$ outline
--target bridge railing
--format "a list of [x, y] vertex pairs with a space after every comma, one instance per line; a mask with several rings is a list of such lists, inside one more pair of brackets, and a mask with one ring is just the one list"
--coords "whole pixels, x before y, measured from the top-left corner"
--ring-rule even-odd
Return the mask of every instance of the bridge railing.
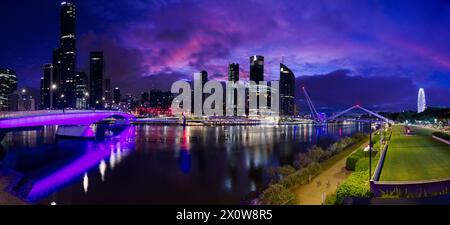
[[[19, 117], [36, 116], [43, 115], [64, 114], [78, 113], [82, 113], [103, 112], [120, 112], [122, 111], [120, 111], [98, 110], [41, 110], [37, 111], [28, 111], [8, 112], [0, 112], [0, 119], [14, 118]], [[124, 112], [122, 112], [122, 113], [126, 113]]]

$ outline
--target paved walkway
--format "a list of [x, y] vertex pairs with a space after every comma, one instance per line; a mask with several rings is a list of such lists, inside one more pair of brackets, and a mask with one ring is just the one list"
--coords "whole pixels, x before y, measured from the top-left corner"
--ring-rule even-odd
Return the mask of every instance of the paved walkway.
[[[325, 192], [325, 196], [332, 193], [336, 191], [338, 184], [342, 182], [349, 177], [352, 172], [345, 169], [346, 161], [346, 156], [328, 169], [322, 172], [316, 177], [308, 184], [300, 186], [295, 192], [297, 199], [297, 204], [304, 205], [321, 205], [323, 192]], [[362, 144], [356, 149], [362, 148], [361, 147], [369, 144], [366, 142]]]
[[6, 187], [7, 187], [11, 180], [11, 175], [1, 169], [0, 170], [0, 205], [26, 205], [27, 203], [16, 197], [10, 194], [5, 191]]

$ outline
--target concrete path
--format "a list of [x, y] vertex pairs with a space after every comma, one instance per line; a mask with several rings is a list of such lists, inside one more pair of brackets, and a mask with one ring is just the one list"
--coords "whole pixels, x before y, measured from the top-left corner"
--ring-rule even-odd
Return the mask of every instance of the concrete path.
[[10, 194], [5, 191], [6, 188], [10, 182], [12, 177], [10, 176], [12, 175], [0, 169], [0, 205], [26, 205], [27, 203], [20, 199]]
[[[295, 192], [297, 199], [297, 204], [304, 205], [321, 205], [322, 203], [323, 193], [325, 192], [325, 196], [334, 192], [335, 192], [339, 184], [349, 177], [352, 172], [345, 169], [346, 161], [346, 156], [328, 169], [322, 172], [309, 183], [305, 185], [299, 186]], [[368, 144], [368, 142], [365, 142], [355, 149], [358, 149]]]

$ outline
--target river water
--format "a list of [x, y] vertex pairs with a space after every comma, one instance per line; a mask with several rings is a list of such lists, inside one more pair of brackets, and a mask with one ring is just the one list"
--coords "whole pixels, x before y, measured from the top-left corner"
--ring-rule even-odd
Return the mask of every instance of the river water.
[[14, 170], [20, 175], [16, 182], [10, 186], [29, 202], [41, 204], [222, 204], [242, 204], [254, 193], [264, 188], [268, 184], [267, 168], [292, 163], [295, 154], [306, 150], [314, 144], [325, 147], [342, 138], [358, 132], [368, 131], [368, 127], [360, 123], [332, 124], [320, 129], [308, 124], [298, 125], [221, 126], [214, 127], [200, 126], [189, 127], [140, 125], [116, 128], [102, 127], [98, 130], [111, 129], [121, 134], [112, 138], [104, 138], [100, 137], [96, 140], [71, 140], [54, 138], [57, 128], [53, 126], [28, 130], [13, 131], [6, 134], [0, 152], [0, 163], [2, 167]]

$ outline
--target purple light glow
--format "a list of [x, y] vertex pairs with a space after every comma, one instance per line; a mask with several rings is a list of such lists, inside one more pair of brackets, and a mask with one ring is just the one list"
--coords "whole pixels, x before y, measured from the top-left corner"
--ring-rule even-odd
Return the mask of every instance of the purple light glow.
[[[129, 129], [126, 129], [119, 137], [115, 138], [113, 142], [109, 142], [108, 145], [102, 144], [96, 144], [92, 142], [89, 142], [87, 148], [87, 153], [82, 156], [68, 165], [51, 174], [50, 175], [36, 181], [28, 195], [28, 200], [32, 202], [36, 202], [63, 187], [67, 184], [76, 180], [92, 168], [98, 166], [102, 161], [110, 156], [112, 151], [128, 151], [132, 148], [126, 147], [128, 144], [132, 144], [132, 138], [134, 134], [134, 127], [130, 125]], [[120, 147], [115, 148], [116, 145]]]
[[90, 125], [94, 123], [110, 117], [116, 116], [121, 117], [127, 120], [134, 118], [134, 116], [130, 114], [121, 112], [88, 112], [90, 113], [83, 112], [78, 113], [70, 113], [50, 115], [36, 115], [25, 117], [11, 118], [0, 120], [0, 128], [3, 129], [15, 128], [28, 127], [45, 126], [56, 125]]

